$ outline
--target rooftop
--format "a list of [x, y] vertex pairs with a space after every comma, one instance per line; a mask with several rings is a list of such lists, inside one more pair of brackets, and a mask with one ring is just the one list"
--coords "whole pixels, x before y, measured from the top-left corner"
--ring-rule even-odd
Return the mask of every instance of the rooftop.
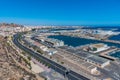
[[101, 43], [97, 44], [94, 44], [90, 46], [97, 48], [101, 48], [105, 46], [105, 44]]
[[69, 52], [75, 54], [80, 55], [78, 56], [84, 59], [86, 59], [93, 62], [100, 64], [105, 64], [103, 63], [110, 61], [108, 60], [103, 58], [92, 54], [91, 53], [80, 50], [71, 48], [69, 47], [70, 48], [64, 47], [65, 48], [60, 47], [63, 49], [64, 49]]

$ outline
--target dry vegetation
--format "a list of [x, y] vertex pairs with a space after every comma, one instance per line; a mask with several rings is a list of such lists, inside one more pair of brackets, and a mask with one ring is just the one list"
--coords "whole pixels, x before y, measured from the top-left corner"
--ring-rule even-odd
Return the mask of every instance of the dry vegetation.
[[[14, 52], [10, 51], [9, 52], [10, 48], [9, 46], [7, 46], [6, 40], [2, 37], [0, 36], [0, 80], [37, 80], [34, 74], [29, 73], [29, 72], [17, 65], [13, 58], [8, 54], [9, 53], [13, 52], [12, 53]], [[9, 49], [8, 52], [7, 54], [6, 48]], [[19, 61], [19, 57], [17, 57], [18, 59]]]

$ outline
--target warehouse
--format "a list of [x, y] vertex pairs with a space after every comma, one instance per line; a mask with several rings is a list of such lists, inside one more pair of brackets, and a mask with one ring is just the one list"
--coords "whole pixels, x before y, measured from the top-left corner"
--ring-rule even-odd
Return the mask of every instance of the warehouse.
[[109, 49], [109, 48], [106, 44], [100, 43], [98, 44], [93, 44], [89, 46], [90, 50], [90, 52], [95, 53], [103, 51]]
[[68, 47], [70, 48], [65, 48], [66, 50], [67, 51], [73, 54], [79, 55], [79, 57], [83, 60], [93, 64], [102, 68], [103, 68], [111, 63], [110, 62], [110, 61], [101, 57], [94, 55], [88, 52], [83, 51], [78, 49], [72, 48]]

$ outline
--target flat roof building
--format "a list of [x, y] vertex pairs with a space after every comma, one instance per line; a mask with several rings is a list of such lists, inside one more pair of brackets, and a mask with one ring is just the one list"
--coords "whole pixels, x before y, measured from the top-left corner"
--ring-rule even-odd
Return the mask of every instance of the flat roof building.
[[54, 47], [64, 46], [64, 42], [60, 40], [47, 38], [44, 40], [47, 44], [48, 43]]
[[[78, 55], [81, 59], [87, 62], [91, 63], [100, 67], [103, 68], [111, 63], [110, 62], [110, 61], [106, 59], [92, 54], [88, 52], [83, 51], [78, 49], [70, 48], [71, 47], [67, 48], [68, 47], [64, 48], [65, 50], [73, 54], [74, 54]], [[62, 49], [63, 49], [63, 48], [62, 47]]]
[[89, 51], [93, 53], [95, 53], [103, 51], [109, 49], [109, 48], [106, 44], [100, 43], [96, 44], [93, 44], [89, 46], [90, 50]]

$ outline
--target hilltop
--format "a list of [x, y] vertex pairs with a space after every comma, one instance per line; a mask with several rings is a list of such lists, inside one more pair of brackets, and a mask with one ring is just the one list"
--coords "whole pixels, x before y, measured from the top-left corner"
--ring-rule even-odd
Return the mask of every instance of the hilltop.
[[12, 23], [0, 23], [0, 27], [25, 27], [23, 25]]

